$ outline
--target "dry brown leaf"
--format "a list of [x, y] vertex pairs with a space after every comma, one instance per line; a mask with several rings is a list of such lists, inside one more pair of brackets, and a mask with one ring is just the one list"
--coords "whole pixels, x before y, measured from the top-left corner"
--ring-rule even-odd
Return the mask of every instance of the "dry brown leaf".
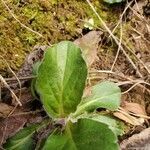
[[13, 109], [14, 107], [8, 105], [4, 103], [0, 103], [0, 117], [4, 118], [8, 116]]
[[137, 103], [133, 103], [125, 102], [125, 105], [123, 107], [124, 109], [130, 112], [141, 115], [146, 115], [146, 112], [144, 106], [141, 105]]
[[139, 134], [135, 134], [127, 139], [123, 140], [120, 145], [120, 149], [123, 150], [149, 150], [150, 148], [150, 128], [146, 128], [148, 129], [145, 129], [141, 132]]
[[118, 118], [126, 122], [127, 123], [128, 123], [135, 126], [138, 125], [140, 125], [144, 122], [142, 122], [136, 118], [132, 116], [128, 116], [120, 112], [114, 112], [113, 115]]
[[16, 117], [11, 117], [4, 119], [3, 118], [0, 122], [0, 144], [3, 144], [6, 140], [8, 138], [14, 135], [21, 129], [22, 129], [25, 124], [27, 120], [27, 118], [22, 116], [16, 116], [18, 117], [14, 116]]
[[85, 97], [90, 96], [92, 91], [92, 87], [90, 86], [86, 87], [84, 90], [83, 97]]
[[75, 44], [79, 46], [82, 50], [83, 56], [84, 57], [86, 61], [88, 66], [90, 67], [93, 63], [94, 61], [98, 59], [97, 54], [98, 45], [101, 40], [101, 38], [102, 32], [100, 31], [92, 31], [82, 37], [77, 39], [77, 40], [74, 41]]
[[11, 116], [9, 117], [4, 119], [4, 118], [0, 120], [0, 145], [5, 142], [8, 138], [14, 135], [23, 128], [25, 124], [28, 125], [32, 123], [32, 124], [41, 122], [43, 119], [43, 118], [40, 113], [36, 114], [32, 113], [34, 114], [29, 114], [19, 115], [19, 112], [15, 114], [12, 114], [15, 116]]

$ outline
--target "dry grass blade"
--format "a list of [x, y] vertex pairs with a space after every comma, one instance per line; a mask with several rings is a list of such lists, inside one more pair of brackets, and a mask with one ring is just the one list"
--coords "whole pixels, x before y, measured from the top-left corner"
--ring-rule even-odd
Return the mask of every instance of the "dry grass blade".
[[[21, 83], [14, 71], [13, 71], [5, 59], [1, 56], [0, 57], [2, 58], [9, 69], [15, 77], [18, 82], [20, 90], [19, 93], [19, 99], [21, 99], [21, 90], [22, 86], [21, 88]], [[3, 80], [6, 81], [5, 79]], [[6, 82], [6, 83], [7, 83], [8, 82]]]
[[[30, 80], [36, 78], [36, 76], [29, 76], [25, 77], [18, 77], [19, 80]], [[13, 81], [16, 81], [18, 79], [14, 78], [5, 78], [5, 81], [7, 82], [11, 81], [9, 82]]]
[[13, 91], [12, 90], [3, 77], [0, 75], [0, 81], [8, 88], [12, 95], [18, 103], [21, 107], [22, 105], [20, 101]]
[[132, 89], [138, 85], [139, 84], [144, 82], [142, 81], [140, 81], [136, 83], [127, 90], [121, 93], [124, 94], [125, 94], [132, 90]]
[[119, 111], [120, 110], [134, 116], [146, 119], [150, 119], [150, 117], [146, 115], [133, 113], [128, 111], [121, 107], [119, 107]]
[[129, 3], [128, 4], [125, 8], [122, 14], [121, 15], [121, 16], [117, 24], [113, 30], [112, 31], [113, 34], [119, 25], [120, 24], [121, 24], [123, 17], [127, 10], [131, 5], [134, 1], [135, 0], [133, 0]]
[[120, 24], [120, 38], [118, 48], [115, 59], [112, 65], [111, 70], [112, 72], [113, 70], [113, 69], [117, 60], [117, 59], [119, 55], [120, 50], [122, 41], [122, 24]]
[[134, 126], [141, 125], [143, 124], [139, 121], [139, 120], [125, 112], [121, 110], [117, 110], [119, 111], [113, 113], [114, 116], [121, 120], [125, 121], [125, 122], [130, 124]]

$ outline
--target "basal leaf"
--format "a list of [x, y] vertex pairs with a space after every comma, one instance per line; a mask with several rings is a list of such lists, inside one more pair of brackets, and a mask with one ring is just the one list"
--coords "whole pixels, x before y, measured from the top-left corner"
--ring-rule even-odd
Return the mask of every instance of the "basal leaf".
[[69, 122], [66, 127], [65, 131], [63, 133], [50, 135], [45, 144], [43, 148], [43, 150], [49, 150], [47, 149], [58, 150], [102, 150], [116, 150], [118, 149], [117, 138], [115, 134], [109, 129], [107, 125], [90, 119], [79, 119], [78, 122], [74, 123]]
[[96, 114], [89, 116], [90, 119], [109, 125], [108, 126], [117, 136], [119, 135], [122, 135], [124, 132], [123, 127], [123, 123], [122, 122], [115, 119], [108, 115], [104, 115]]
[[77, 116], [81, 114], [86, 111], [93, 111], [98, 108], [105, 108], [111, 110], [116, 110], [119, 106], [120, 105], [121, 93], [120, 89], [115, 83], [107, 81], [103, 82], [94, 86], [92, 89], [92, 93], [89, 97], [85, 97], [82, 101], [77, 108], [76, 112], [72, 115]]
[[110, 4], [123, 2], [126, 0], [104, 0], [104, 2], [110, 3]]
[[32, 80], [31, 85], [31, 91], [33, 96], [38, 99], [36, 92], [35, 84], [36, 84], [36, 77], [38, 73], [38, 69], [41, 63], [41, 61], [36, 62], [33, 66], [33, 70], [32, 72], [33, 76], [35, 76], [34, 80], [33, 78]]
[[35, 124], [37, 125], [32, 125], [23, 129], [20, 131], [15, 135], [11, 138], [7, 140], [8, 141], [4, 144], [4, 148], [7, 150], [30, 150], [34, 149], [34, 141], [33, 139], [34, 133], [40, 128], [44, 126], [40, 124]]
[[86, 64], [81, 54], [81, 49], [79, 48], [71, 42], [67, 41], [64, 41], [59, 43], [48, 49], [47, 50], [44, 57], [43, 61], [39, 67], [38, 72], [38, 74], [36, 82], [36, 89], [45, 108], [48, 114], [52, 117], [57, 117], [62, 118], [75, 111], [77, 106], [80, 102], [83, 92], [87, 75], [87, 69]]

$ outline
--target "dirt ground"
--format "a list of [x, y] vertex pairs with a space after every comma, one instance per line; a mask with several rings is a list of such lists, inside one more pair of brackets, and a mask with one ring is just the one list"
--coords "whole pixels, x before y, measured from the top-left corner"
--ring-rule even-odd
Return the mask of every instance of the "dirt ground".
[[[114, 114], [114, 116], [122, 120], [126, 127], [125, 134], [121, 137], [119, 137], [119, 141], [121, 149], [129, 149], [134, 147], [148, 147], [150, 139], [150, 70], [150, 3], [144, 0], [138, 1], [131, 1], [120, 4], [109, 5], [101, 1], [96, 1], [92, 3], [110, 30], [106, 29], [103, 24], [97, 17], [87, 3], [82, 1], [60, 1], [57, 5], [57, 1], [49, 2], [43, 0], [35, 1], [35, 4], [29, 0], [16, 2], [18, 1], [13, 0], [6, 3], [12, 11], [10, 12], [4, 4], [0, 1], [0, 54], [2, 57], [0, 65], [0, 73], [3, 77], [13, 92], [18, 96], [22, 106], [18, 106], [15, 98], [2, 79], [0, 97], [1, 95], [0, 108], [0, 143], [1, 145], [10, 137], [16, 134], [21, 129], [29, 124], [40, 122], [47, 116], [39, 100], [37, 100], [31, 95], [30, 87], [32, 76], [32, 65], [38, 60], [42, 58], [43, 52], [46, 48], [52, 44], [62, 40], [69, 40], [88, 46], [87, 58], [89, 59], [89, 74], [87, 83], [87, 87], [104, 80], [109, 80], [115, 82], [120, 86], [122, 93], [122, 102], [120, 112]], [[94, 26], [92, 31], [84, 26], [86, 20], [91, 18], [94, 18]], [[16, 19], [12, 16], [11, 12], [13, 12], [22, 23], [31, 28], [38, 33], [34, 33], [21, 26]], [[135, 122], [121, 114], [121, 110], [127, 112], [135, 119]], [[20, 85], [13, 76], [12, 69], [20, 80]], [[138, 145], [136, 145], [138, 141], [143, 141]], [[37, 36], [40, 33], [43, 37]], [[109, 31], [113, 34], [111, 37]], [[45, 129], [45, 132], [49, 129]], [[115, 41], [116, 38], [118, 42]]]

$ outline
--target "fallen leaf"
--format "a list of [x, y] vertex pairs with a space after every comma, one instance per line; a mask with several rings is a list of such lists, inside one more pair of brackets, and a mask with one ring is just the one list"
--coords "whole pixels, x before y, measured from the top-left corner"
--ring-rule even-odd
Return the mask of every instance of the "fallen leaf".
[[146, 112], [144, 106], [141, 105], [137, 103], [133, 103], [125, 102], [123, 108], [128, 111], [133, 113], [142, 115], [146, 115]]
[[97, 53], [98, 45], [101, 40], [101, 38], [102, 32], [100, 31], [92, 31], [88, 33], [82, 37], [77, 39], [77, 40], [74, 41], [74, 43], [82, 49], [83, 56], [85, 60], [87, 63], [88, 67], [90, 67], [93, 63], [94, 61], [98, 59]]
[[5, 119], [1, 119], [0, 124], [0, 145], [4, 143], [6, 140], [8, 138], [14, 135], [21, 129], [22, 129], [25, 124], [27, 120], [27, 118], [25, 117], [19, 116], [15, 117], [17, 116], [13, 117], [10, 117]]
[[130, 150], [128, 149], [133, 150], [133, 149], [140, 150], [149, 150], [150, 148], [150, 128], [146, 128], [148, 129], [145, 129], [141, 132], [139, 134], [135, 134], [127, 139], [123, 140], [120, 145], [120, 149], [123, 150]]
[[0, 103], [0, 117], [4, 118], [8, 116], [13, 109], [14, 107], [8, 105], [4, 103]]
[[142, 124], [141, 121], [136, 118], [132, 116], [128, 116], [120, 112], [114, 112], [113, 115], [118, 118], [126, 122], [127, 123], [128, 123], [135, 126], [137, 125], [141, 125]]
[[17, 133], [19, 131], [22, 129], [23, 129], [24, 125], [28, 125], [32, 123], [32, 124], [37, 123], [38, 123], [42, 122], [43, 118], [40, 113], [36, 114], [29, 114], [19, 115], [19, 111], [18, 113], [14, 114], [15, 115], [4, 119], [1, 119], [0, 122], [0, 145], [4, 143], [5, 143], [6, 140]]

